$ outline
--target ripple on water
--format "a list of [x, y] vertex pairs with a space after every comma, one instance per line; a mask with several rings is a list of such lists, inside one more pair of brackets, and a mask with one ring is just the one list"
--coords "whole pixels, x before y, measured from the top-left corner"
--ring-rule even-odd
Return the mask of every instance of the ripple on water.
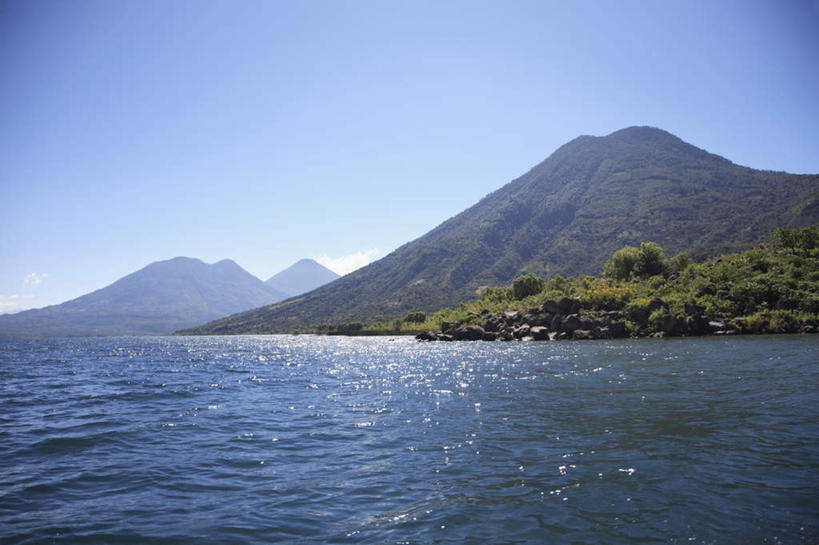
[[52, 541], [202, 543], [339, 542], [343, 543], [584, 542], [817, 542], [819, 446], [808, 438], [819, 437], [819, 339], [794, 337], [569, 343], [416, 343], [408, 339], [285, 337], [66, 339], [0, 344], [0, 471], [0, 538], [4, 543]]

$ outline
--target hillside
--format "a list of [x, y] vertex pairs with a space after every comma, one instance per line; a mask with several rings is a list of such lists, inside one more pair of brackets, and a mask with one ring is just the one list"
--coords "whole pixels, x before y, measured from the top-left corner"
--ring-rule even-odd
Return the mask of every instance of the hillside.
[[265, 283], [274, 289], [289, 296], [302, 295], [341, 277], [312, 259], [302, 259], [293, 265], [271, 277]]
[[214, 264], [206, 264], [197, 259], [178, 257], [171, 260], [156, 262], [115, 282], [109, 286], [61, 304], [14, 314], [0, 316], [0, 337], [87, 336], [165, 334], [209, 320], [283, 299], [285, 295], [277, 292], [230, 260], [224, 260]]
[[533, 272], [543, 276], [599, 273], [607, 257], [625, 245], [653, 239], [671, 255], [684, 250], [697, 259], [747, 248], [764, 239], [774, 228], [811, 225], [819, 221], [819, 175], [799, 175], [750, 169], [699, 149], [658, 128], [630, 127], [603, 137], [581, 136], [564, 145], [524, 175], [483, 198], [473, 206], [382, 259], [304, 296], [232, 316], [183, 332], [196, 334], [294, 331], [322, 323], [387, 321], [415, 310], [430, 311], [475, 299], [482, 286], [505, 285], [521, 273]]

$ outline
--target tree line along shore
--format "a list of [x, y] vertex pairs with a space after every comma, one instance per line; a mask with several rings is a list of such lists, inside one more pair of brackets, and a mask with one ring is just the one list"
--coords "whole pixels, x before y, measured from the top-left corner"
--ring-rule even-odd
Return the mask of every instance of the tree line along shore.
[[646, 241], [638, 247], [626, 246], [612, 255], [599, 276], [582, 275], [568, 278], [557, 275], [545, 280], [531, 273], [518, 277], [508, 286], [484, 287], [476, 301], [432, 313], [414, 312], [388, 323], [352, 323], [318, 326], [314, 332], [328, 334], [364, 335], [385, 334], [416, 334], [419, 340], [433, 341], [474, 340], [545, 340], [786, 333], [819, 333], [819, 225], [800, 228], [775, 230], [767, 241], [745, 252], [727, 254], [696, 264], [684, 252], [667, 259], [659, 245]]

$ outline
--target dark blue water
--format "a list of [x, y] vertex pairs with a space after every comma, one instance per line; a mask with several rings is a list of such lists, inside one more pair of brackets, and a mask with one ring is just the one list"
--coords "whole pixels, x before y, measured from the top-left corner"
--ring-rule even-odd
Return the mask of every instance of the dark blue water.
[[819, 539], [819, 337], [802, 336], [544, 343], [417, 343], [409, 339], [300, 337], [125, 338], [30, 341], [0, 344], [0, 543], [817, 543]]

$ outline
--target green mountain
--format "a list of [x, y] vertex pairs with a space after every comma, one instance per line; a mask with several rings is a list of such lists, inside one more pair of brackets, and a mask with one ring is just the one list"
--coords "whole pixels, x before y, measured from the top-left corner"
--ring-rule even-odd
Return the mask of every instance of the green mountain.
[[289, 296], [294, 296], [309, 292], [340, 277], [339, 275], [323, 266], [312, 259], [301, 259], [298, 262], [268, 279], [265, 283], [276, 290]]
[[0, 316], [0, 337], [88, 336], [165, 334], [223, 316], [278, 301], [286, 297], [243, 269], [230, 259], [207, 265], [198, 259], [178, 257], [171, 260], [156, 262], [113, 283], [106, 287], [62, 304]]
[[218, 320], [183, 332], [195, 334], [296, 331], [323, 323], [388, 320], [415, 310], [431, 311], [474, 299], [482, 287], [509, 284], [514, 277], [530, 271], [543, 276], [599, 273], [610, 255], [625, 245], [651, 240], [660, 244], [669, 256], [684, 251], [696, 259], [747, 248], [766, 238], [774, 228], [810, 225], [819, 221], [819, 175], [797, 175], [746, 168], [686, 143], [668, 132], [648, 127], [630, 127], [603, 137], [581, 136], [564, 145], [524, 175], [483, 198], [478, 203], [382, 259], [306, 295]]

